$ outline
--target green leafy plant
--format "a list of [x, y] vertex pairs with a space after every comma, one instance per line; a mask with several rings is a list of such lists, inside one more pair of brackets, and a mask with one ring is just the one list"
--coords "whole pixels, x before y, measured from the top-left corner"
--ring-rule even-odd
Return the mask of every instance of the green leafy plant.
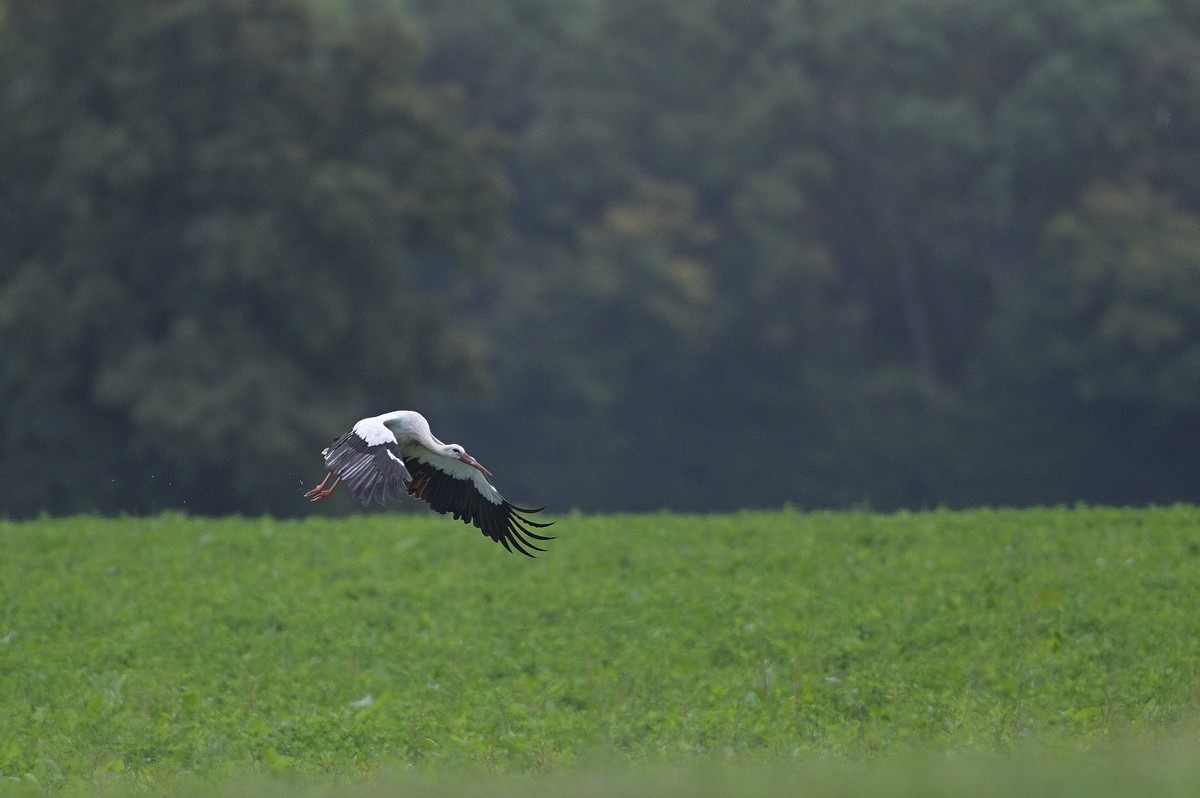
[[1195, 664], [1199, 660], [1200, 509], [1178, 507], [1149, 510], [1074, 509], [899, 514], [774, 512], [713, 516], [658, 515], [563, 518], [553, 550], [536, 562], [523, 561], [443, 519], [379, 516], [349, 520], [196, 519], [180, 515], [114, 519], [82, 517], [0, 524], [0, 775], [11, 784], [91, 791], [104, 784], [149, 787], [259, 772], [327, 783], [381, 772], [566, 774], [600, 761], [624, 769], [718, 762], [769, 767], [947, 752], [976, 755], [1148, 743], [1186, 733], [1198, 716]]

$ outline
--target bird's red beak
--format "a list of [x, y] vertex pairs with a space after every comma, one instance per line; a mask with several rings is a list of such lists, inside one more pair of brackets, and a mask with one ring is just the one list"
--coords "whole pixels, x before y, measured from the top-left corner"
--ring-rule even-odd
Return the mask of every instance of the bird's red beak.
[[492, 476], [491, 472], [484, 466], [468, 454], [464, 452], [459, 459], [464, 462], [474, 467], [479, 470], [487, 476]]

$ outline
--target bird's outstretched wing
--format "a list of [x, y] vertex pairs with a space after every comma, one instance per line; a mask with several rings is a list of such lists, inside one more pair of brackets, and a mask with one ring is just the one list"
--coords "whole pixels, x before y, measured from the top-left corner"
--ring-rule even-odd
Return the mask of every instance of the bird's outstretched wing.
[[399, 498], [405, 485], [412, 477], [399, 453], [397, 443], [393, 440], [370, 444], [353, 430], [336, 439], [324, 453], [326, 468], [350, 488], [353, 496], [365, 507], [374, 501], [382, 505], [390, 498]]
[[555, 539], [532, 531], [530, 527], [541, 529], [552, 524], [535, 522], [526, 517], [545, 508], [528, 509], [515, 506], [505, 500], [478, 470], [460, 461], [438, 455], [422, 453], [418, 456], [409, 455], [407, 462], [412, 477], [406, 487], [408, 494], [427, 503], [436, 512], [447, 514], [479, 528], [484, 535], [502, 544], [507, 550], [534, 557], [527, 549], [546, 551], [530, 540], [543, 541]]

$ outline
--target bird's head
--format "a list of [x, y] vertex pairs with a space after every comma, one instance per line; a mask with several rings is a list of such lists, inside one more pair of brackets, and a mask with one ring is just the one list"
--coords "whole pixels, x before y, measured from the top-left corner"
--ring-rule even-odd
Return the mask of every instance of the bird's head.
[[462, 446], [455, 444], [446, 445], [444, 453], [448, 456], [455, 458], [477, 469], [487, 476], [492, 476], [490, 471], [465, 451]]

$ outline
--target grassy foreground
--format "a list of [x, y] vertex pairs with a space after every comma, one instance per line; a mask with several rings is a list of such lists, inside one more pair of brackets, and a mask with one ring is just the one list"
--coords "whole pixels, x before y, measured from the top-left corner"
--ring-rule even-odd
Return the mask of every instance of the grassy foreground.
[[64, 519], [0, 524], [0, 792], [197, 791], [219, 788], [223, 794], [769, 795], [790, 784], [812, 795], [1070, 795], [1064, 785], [1094, 786], [1088, 795], [1121, 795], [1120, 784], [1151, 786], [1137, 794], [1192, 795], [1200, 783], [1200, 509], [1179, 507], [1145, 510], [1096, 509], [868, 514], [747, 513], [725, 516], [564, 517], [554, 529], [561, 536], [537, 562], [509, 554], [466, 527], [437, 516], [370, 516], [344, 520]]

